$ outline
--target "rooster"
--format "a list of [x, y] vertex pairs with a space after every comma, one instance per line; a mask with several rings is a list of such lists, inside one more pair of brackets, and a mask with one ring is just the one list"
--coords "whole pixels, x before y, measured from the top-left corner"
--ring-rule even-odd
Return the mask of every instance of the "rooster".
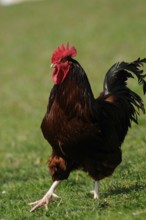
[[111, 175], [122, 160], [121, 146], [124, 140], [132, 121], [138, 123], [139, 110], [145, 111], [143, 102], [139, 95], [127, 87], [127, 80], [135, 75], [138, 79], [138, 83], [143, 86], [143, 92], [146, 93], [146, 83], [145, 78], [146, 76], [140, 68], [146, 62], [146, 58], [142, 59], [139, 58], [133, 62], [129, 63], [125, 62], [118, 62], [111, 67], [106, 74], [103, 86], [103, 92], [95, 99], [88, 79], [84, 70], [78, 62], [74, 58], [77, 53], [76, 49], [73, 47], [70, 48], [68, 42], [66, 46], [62, 45], [56, 49], [53, 53], [51, 61], [51, 65], [54, 69], [52, 75], [54, 85], [51, 91], [47, 108], [47, 111], [42, 122], [41, 127], [44, 137], [52, 147], [52, 155], [48, 162], [50, 172], [53, 182], [50, 188], [41, 200], [29, 204], [32, 206], [31, 211], [33, 211], [42, 206], [48, 209], [48, 204], [52, 197], [58, 197], [54, 192], [61, 181], [68, 178], [71, 171], [80, 169], [88, 173], [91, 178], [95, 181], [95, 187], [93, 191], [95, 200], [99, 197], [98, 185], [100, 180]]

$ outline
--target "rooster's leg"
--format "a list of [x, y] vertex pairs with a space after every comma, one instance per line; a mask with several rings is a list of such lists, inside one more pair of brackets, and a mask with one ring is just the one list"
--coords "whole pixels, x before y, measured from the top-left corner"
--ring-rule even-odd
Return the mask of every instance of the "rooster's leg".
[[60, 181], [54, 181], [52, 185], [48, 191], [44, 196], [43, 198], [37, 201], [36, 201], [28, 204], [31, 206], [33, 206], [31, 210], [29, 211], [32, 212], [36, 210], [36, 209], [42, 206], [45, 206], [46, 209], [48, 209], [48, 204], [50, 200], [52, 197], [59, 198], [55, 193], [54, 195], [54, 192], [57, 186], [59, 185]]
[[97, 181], [95, 181], [95, 186], [93, 191], [91, 191], [94, 195], [94, 199], [98, 199], [99, 197], [99, 192], [98, 188], [99, 186], [99, 182]]

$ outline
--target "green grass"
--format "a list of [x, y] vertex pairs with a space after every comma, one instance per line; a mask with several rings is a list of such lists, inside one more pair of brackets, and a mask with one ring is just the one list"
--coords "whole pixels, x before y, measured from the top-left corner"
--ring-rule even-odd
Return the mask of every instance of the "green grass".
[[[57, 194], [62, 197], [62, 200], [57, 200], [51, 203], [47, 212], [42, 208], [33, 213], [29, 212], [28, 203], [38, 199], [47, 191], [51, 183], [51, 179], [48, 173], [46, 162], [52, 150], [42, 136], [40, 129], [40, 124], [45, 112], [49, 93], [52, 86], [50, 63], [51, 53], [60, 43], [68, 41], [78, 49], [78, 54], [77, 58], [88, 74], [95, 96], [101, 92], [104, 75], [108, 68], [114, 63], [121, 60], [131, 61], [137, 58], [146, 56], [146, 4], [145, 0], [125, 0], [119, 1], [115, 0], [67, 1], [46, 0], [33, 3], [25, 3], [8, 7], [0, 7], [0, 126], [0, 220], [40, 219], [63, 220], [83, 220], [95, 219], [104, 220], [142, 220], [146, 219], [146, 138], [145, 134], [146, 118], [143, 114], [140, 118], [139, 126], [133, 125], [123, 145], [123, 161], [117, 169], [112, 177], [101, 181], [100, 188], [100, 199], [95, 202], [89, 192], [93, 186], [92, 180], [86, 174], [79, 171], [71, 173], [70, 178], [62, 183], [57, 190]], [[135, 82], [130, 84], [141, 96], [142, 92]], [[143, 98], [146, 104], [146, 98], [142, 96]]]

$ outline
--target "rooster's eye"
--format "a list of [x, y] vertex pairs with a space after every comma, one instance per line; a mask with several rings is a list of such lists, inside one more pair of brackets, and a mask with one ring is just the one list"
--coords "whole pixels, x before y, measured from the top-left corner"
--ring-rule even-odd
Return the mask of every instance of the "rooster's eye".
[[67, 57], [65, 57], [61, 59], [61, 62], [65, 62], [67, 59]]
[[61, 62], [65, 62], [70, 60], [70, 57], [68, 56], [64, 57], [61, 59]]

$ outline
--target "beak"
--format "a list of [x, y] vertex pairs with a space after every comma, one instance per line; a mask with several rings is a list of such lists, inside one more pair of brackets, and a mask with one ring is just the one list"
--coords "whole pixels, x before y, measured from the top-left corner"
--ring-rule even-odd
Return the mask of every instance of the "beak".
[[52, 63], [50, 66], [50, 68], [54, 68], [58, 65], [53, 63]]

